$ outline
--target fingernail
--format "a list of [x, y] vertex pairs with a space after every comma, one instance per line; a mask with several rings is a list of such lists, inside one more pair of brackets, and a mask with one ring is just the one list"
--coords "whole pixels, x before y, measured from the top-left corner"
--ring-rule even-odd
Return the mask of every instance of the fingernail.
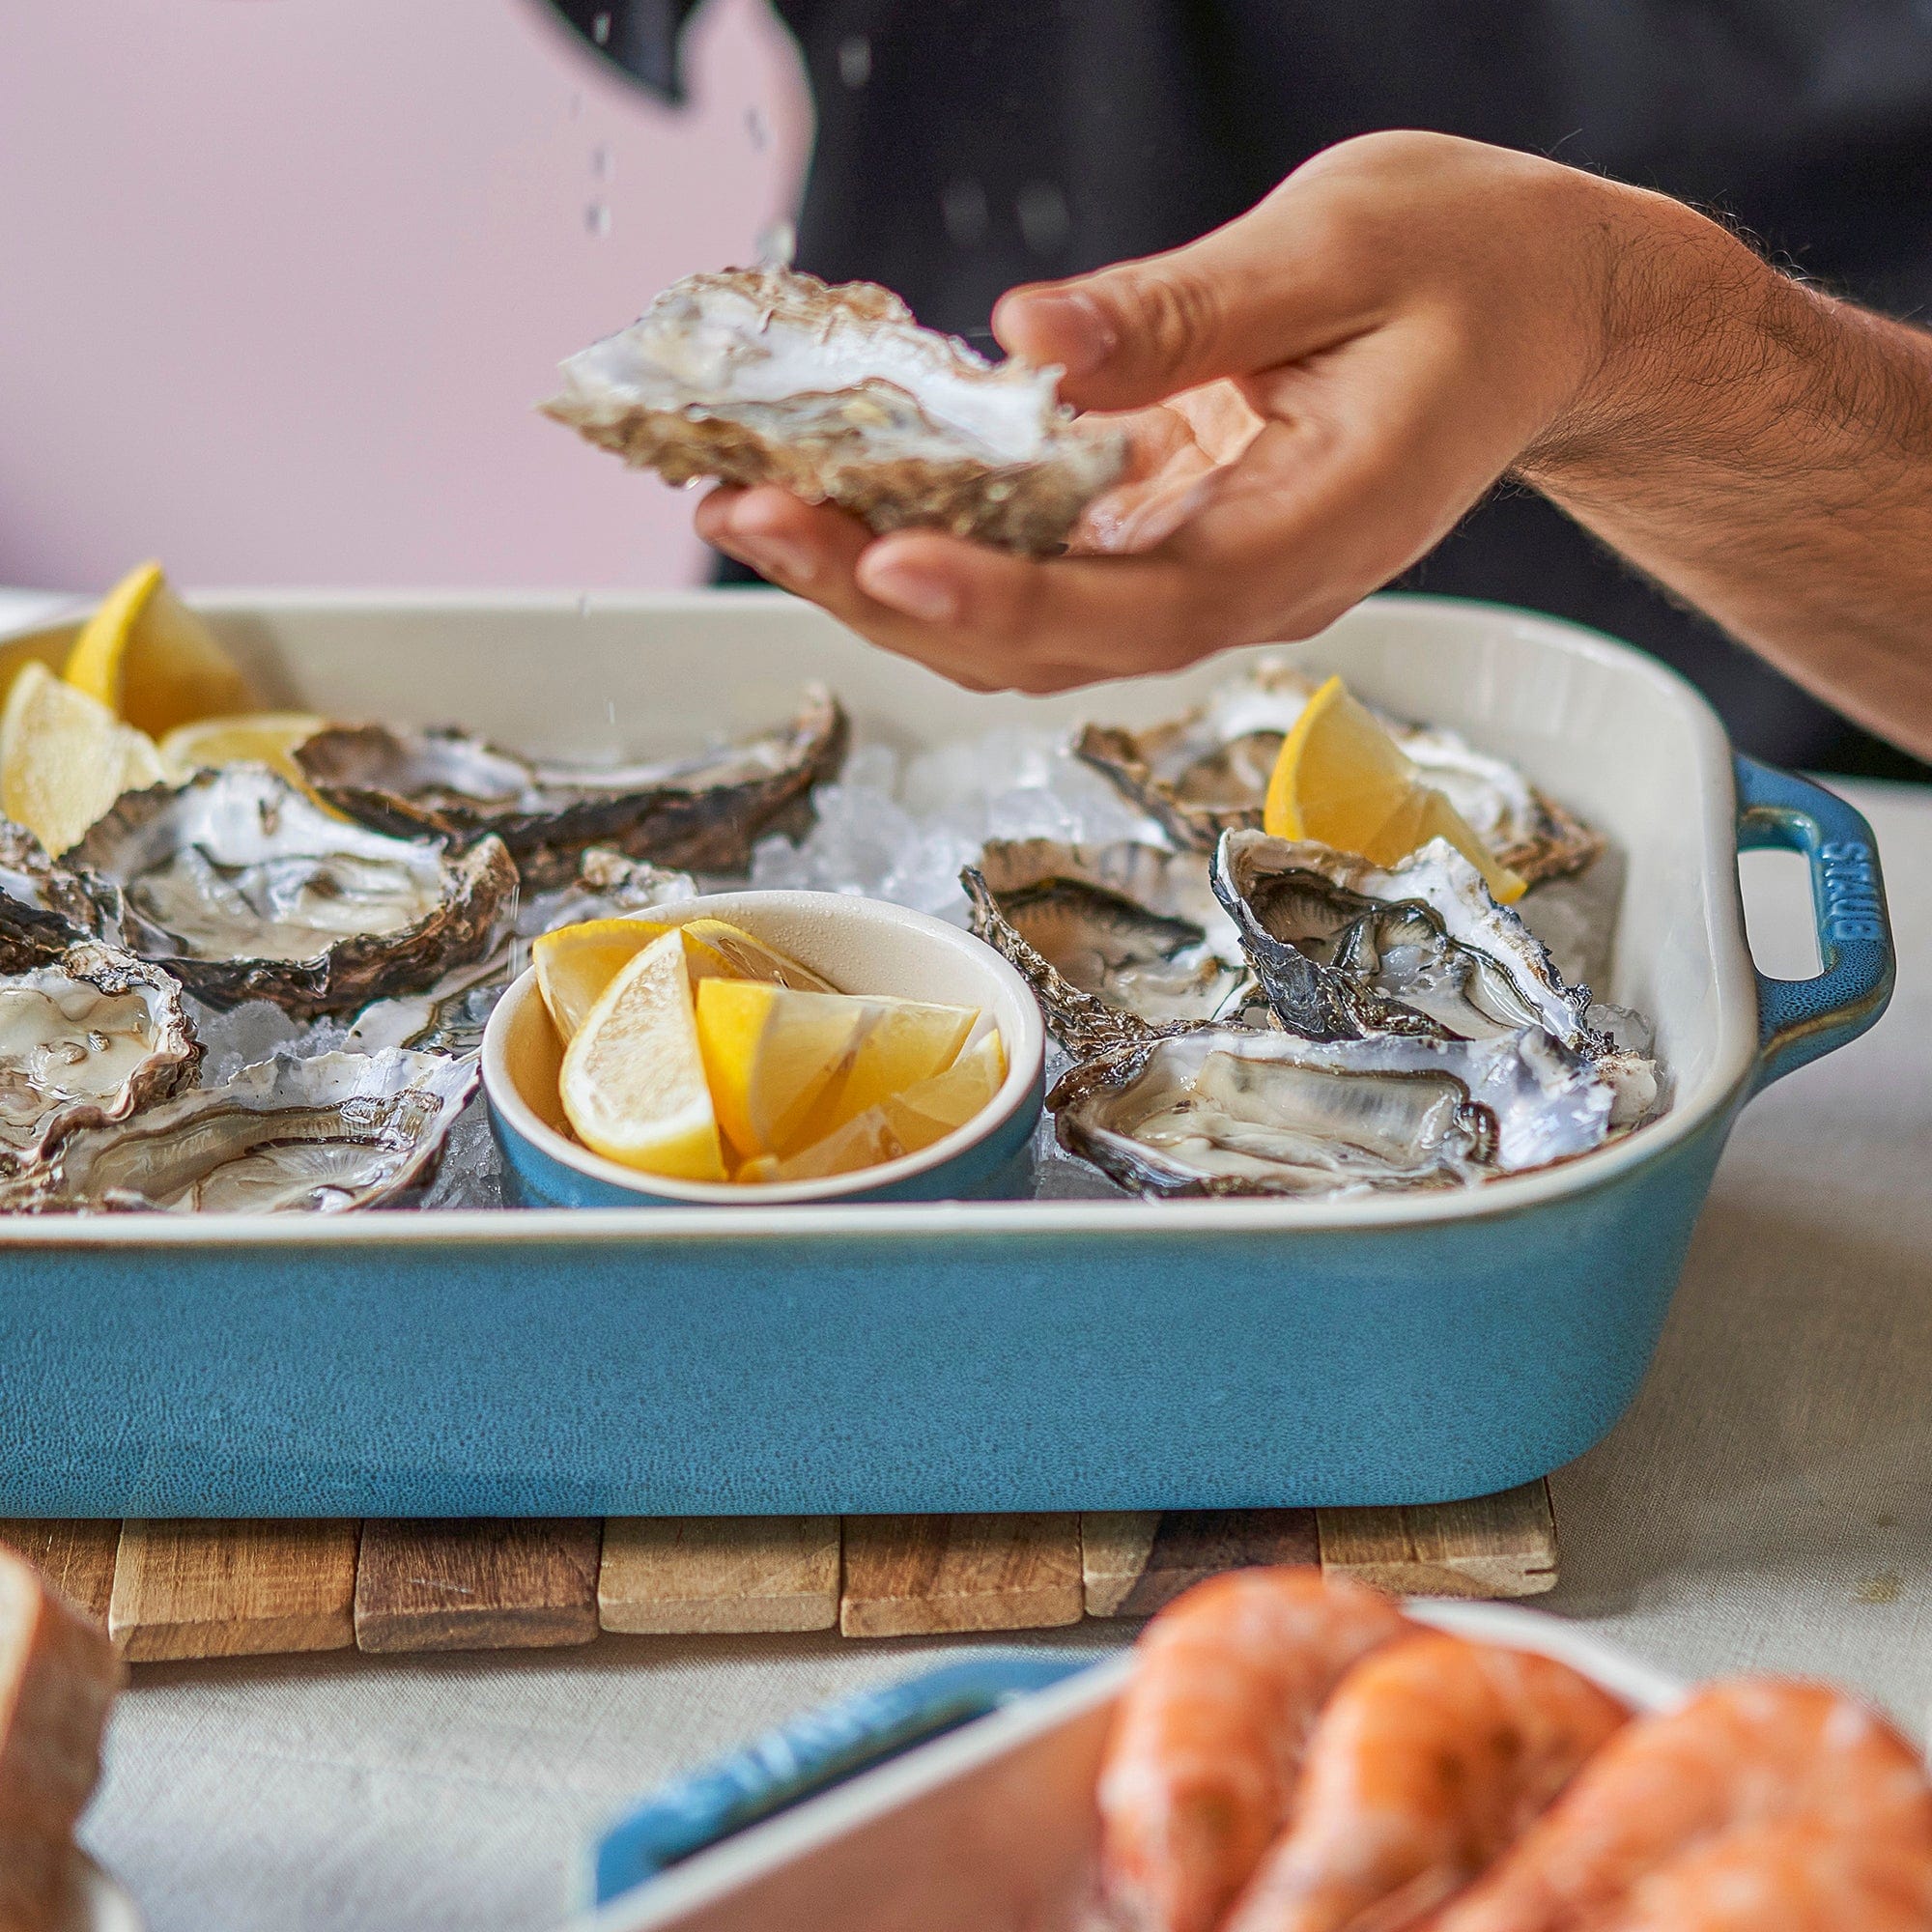
[[781, 539], [764, 536], [743, 536], [731, 531], [728, 541], [731, 552], [762, 576], [792, 584], [810, 584], [816, 573], [816, 561], [810, 551]]
[[905, 614], [929, 622], [948, 622], [957, 617], [959, 606], [956, 594], [949, 583], [915, 567], [888, 562], [874, 565], [864, 573], [861, 587], [875, 600]]
[[1099, 304], [1090, 296], [1076, 290], [1026, 296], [1025, 300], [1031, 326], [1053, 341], [1052, 358], [1062, 363], [1067, 375], [1082, 376], [1096, 370], [1118, 347], [1118, 333]]

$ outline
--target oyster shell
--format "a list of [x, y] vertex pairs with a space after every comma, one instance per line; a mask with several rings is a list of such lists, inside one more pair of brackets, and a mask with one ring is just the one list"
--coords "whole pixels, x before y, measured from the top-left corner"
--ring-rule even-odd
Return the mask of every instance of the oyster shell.
[[118, 935], [120, 909], [119, 895], [105, 883], [54, 863], [32, 832], [10, 820], [0, 819], [0, 971], [14, 972], [59, 956], [71, 947], [90, 940], [114, 938]]
[[842, 710], [822, 687], [812, 686], [796, 719], [757, 736], [683, 760], [607, 769], [531, 761], [451, 727], [410, 732], [379, 725], [332, 726], [307, 739], [294, 753], [316, 792], [335, 809], [375, 829], [404, 838], [497, 836], [515, 858], [527, 891], [543, 891], [571, 881], [585, 848], [597, 844], [661, 866], [733, 872], [747, 866], [753, 840], [839, 767], [850, 732]]
[[76, 1131], [120, 1122], [194, 1081], [201, 1053], [177, 982], [169, 974], [116, 948], [84, 941], [50, 961], [0, 980], [0, 1173], [15, 1174], [40, 1164], [58, 1144]]
[[400, 995], [372, 1002], [355, 1015], [341, 1043], [345, 1050], [370, 1054], [391, 1046], [458, 1056], [478, 1052], [491, 1011], [527, 954], [511, 939], [506, 939], [483, 958], [454, 968], [421, 993]]
[[265, 998], [302, 1017], [356, 1007], [374, 995], [420, 986], [487, 950], [497, 917], [512, 905], [518, 875], [502, 842], [491, 837], [453, 856], [439, 841], [395, 839], [328, 813], [267, 767], [241, 765], [197, 774], [180, 786], [159, 785], [125, 795], [69, 856], [117, 886], [124, 899], [124, 937], [130, 950], [168, 968], [196, 997], [218, 1009]]
[[[566, 889], [543, 899], [528, 901], [520, 912], [519, 929], [525, 932], [547, 931], [593, 919], [614, 917], [658, 905], [677, 902], [697, 896], [697, 882], [689, 872], [662, 867], [643, 861], [630, 859], [612, 848], [597, 845], [581, 854], [576, 878]], [[534, 914], [536, 923], [526, 923]]]
[[919, 327], [899, 298], [869, 282], [830, 286], [810, 275], [781, 270], [733, 270], [689, 276], [659, 296], [639, 322], [563, 362], [564, 389], [542, 410], [634, 466], [653, 468], [671, 484], [711, 476], [737, 485], [775, 483], [810, 501], [833, 501], [863, 519], [874, 531], [929, 526], [1004, 548], [1038, 554], [1059, 548], [1086, 504], [1120, 476], [1126, 447], [1119, 430], [1074, 416], [1057, 402], [1058, 370], [1009, 360], [995, 367], [958, 340]]
[[[1179, 844], [1209, 852], [1228, 829], [1260, 829], [1266, 786], [1284, 738], [1317, 687], [1315, 682], [1278, 661], [1264, 661], [1252, 673], [1225, 685], [1204, 705], [1146, 731], [1089, 724], [1075, 740], [1074, 753], [1107, 776], [1128, 799], [1151, 813]], [[1534, 787], [1508, 762], [1478, 752], [1452, 730], [1406, 724], [1376, 712], [1430, 783], [1438, 787], [1506, 866], [1530, 882], [1582, 869], [1602, 851], [1602, 838]]]
[[1174, 1027], [1208, 1023], [1239, 1007], [1253, 984], [1233, 923], [1217, 902], [1199, 856], [1131, 841], [1073, 846], [1037, 838], [990, 841], [960, 876], [971, 905], [972, 929], [1011, 962], [1033, 987], [1055, 1036], [1076, 1056], [1101, 1052]]
[[1077, 1066], [1062, 1078], [1049, 1097], [1060, 1144], [1130, 1190], [1152, 1196], [1255, 1194], [1338, 1197], [1375, 1190], [1455, 1187], [1586, 1151], [1606, 1137], [1612, 1102], [1610, 1089], [1582, 1059], [1536, 1029], [1475, 1042], [1391, 1037], [1314, 1042], [1284, 1033], [1209, 1027], [1160, 1037]]
[[276, 1058], [245, 1068], [224, 1086], [193, 1090], [151, 1107], [127, 1122], [75, 1133], [38, 1174], [0, 1187], [0, 1211], [338, 1211], [385, 1202], [428, 1179], [447, 1130], [478, 1082], [477, 1062], [390, 1049], [373, 1056], [336, 1052], [305, 1060]]

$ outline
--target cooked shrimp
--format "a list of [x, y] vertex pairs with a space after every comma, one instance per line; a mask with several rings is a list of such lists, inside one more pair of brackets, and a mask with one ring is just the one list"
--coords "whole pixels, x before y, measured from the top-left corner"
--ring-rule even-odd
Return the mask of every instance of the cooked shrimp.
[[1266, 1857], [1226, 1924], [1225, 1932], [1345, 1932], [1346, 1927], [1399, 1932], [1477, 1876], [1548, 1806], [1583, 1762], [1627, 1720], [1626, 1707], [1577, 1671], [1545, 1657], [1431, 1633], [1388, 1646], [1354, 1666], [1333, 1692], [1311, 1736], [1291, 1827]]
[[1592, 1932], [1626, 1924], [1646, 1878], [1741, 1829], [1785, 1826], [1932, 1855], [1932, 1791], [1906, 1742], [1865, 1707], [1823, 1686], [1771, 1679], [1737, 1679], [1709, 1686], [1673, 1713], [1631, 1723], [1604, 1747], [1560, 1799], [1488, 1876], [1446, 1909], [1434, 1932]]
[[1349, 1667], [1376, 1647], [1413, 1629], [1384, 1597], [1363, 1586], [1324, 1579], [1317, 1570], [1283, 1568], [1232, 1572], [1190, 1589], [1152, 1620], [1140, 1641], [1137, 1667], [1121, 1702], [1099, 1781], [1103, 1888], [1117, 1915], [1148, 1932], [1209, 1932], [1282, 1826], [1292, 1804], [1307, 1739], [1322, 1703]]
[[1810, 1827], [1785, 1821], [1718, 1834], [1658, 1869], [1635, 1886], [1629, 1907], [1612, 1912], [1604, 1932], [1926, 1932], [1932, 1925], [1932, 1859], [1924, 1848], [1886, 1833], [1875, 1838], [1833, 1827]]

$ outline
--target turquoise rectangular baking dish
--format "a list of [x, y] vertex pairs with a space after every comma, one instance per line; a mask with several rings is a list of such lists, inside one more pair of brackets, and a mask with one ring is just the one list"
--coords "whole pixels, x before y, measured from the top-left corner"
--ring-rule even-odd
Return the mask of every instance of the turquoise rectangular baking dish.
[[[1627, 859], [1609, 997], [1653, 1014], [1676, 1096], [1664, 1119], [1576, 1163], [1466, 1191], [1340, 1204], [993, 1201], [762, 1209], [664, 1208], [260, 1218], [110, 1217], [0, 1222], [0, 1514], [39, 1516], [419, 1516], [1151, 1509], [1425, 1502], [1506, 1489], [1589, 1448], [1628, 1406], [1649, 1359], [1727, 1131], [1752, 1093], [1869, 1027], [1889, 997], [1893, 964], [1875, 847], [1863, 819], [1822, 788], [1733, 757], [1714, 714], [1683, 681], [1626, 646], [1529, 613], [1435, 600], [1375, 599], [1293, 654], [1400, 712], [1456, 724], [1609, 832]], [[462, 721], [530, 751], [661, 750], [784, 713], [807, 677], [828, 681], [867, 735], [908, 749], [1009, 723], [1167, 717], [1229, 674], [1233, 660], [1051, 700], [968, 696], [774, 592], [623, 597], [223, 596], [199, 599], [277, 701], [341, 716]], [[1785, 844], [1810, 860], [1823, 975], [1789, 983], [1754, 972], [1743, 926], [1736, 851]], [[57, 628], [8, 648], [57, 655], [69, 634]]]

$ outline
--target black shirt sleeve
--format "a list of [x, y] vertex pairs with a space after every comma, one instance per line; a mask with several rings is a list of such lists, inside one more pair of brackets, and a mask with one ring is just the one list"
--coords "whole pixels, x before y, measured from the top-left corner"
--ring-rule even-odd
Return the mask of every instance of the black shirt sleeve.
[[680, 59], [682, 31], [702, 0], [549, 0], [554, 12], [587, 45], [656, 94], [665, 103], [680, 105], [686, 100]]

